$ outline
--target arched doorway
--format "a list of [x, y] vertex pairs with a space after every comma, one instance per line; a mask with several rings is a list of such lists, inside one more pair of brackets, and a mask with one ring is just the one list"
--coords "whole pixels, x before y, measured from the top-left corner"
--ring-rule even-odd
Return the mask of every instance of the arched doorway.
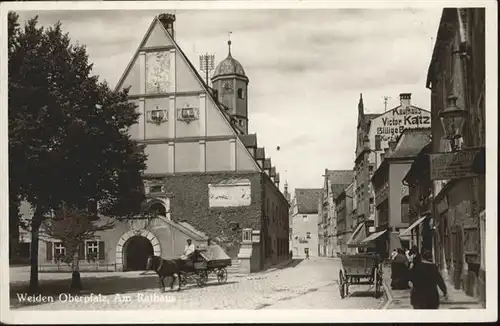
[[154, 253], [153, 245], [148, 238], [141, 236], [131, 236], [127, 241], [124, 246], [125, 259], [124, 270], [128, 271], [141, 270], [146, 270], [147, 262], [148, 257]]

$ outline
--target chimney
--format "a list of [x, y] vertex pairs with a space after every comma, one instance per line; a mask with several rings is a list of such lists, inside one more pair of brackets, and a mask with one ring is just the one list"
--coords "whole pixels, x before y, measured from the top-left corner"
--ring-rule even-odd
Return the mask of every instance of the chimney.
[[400, 102], [401, 106], [410, 106], [411, 104], [411, 93], [401, 93], [400, 96]]
[[169, 34], [174, 40], [175, 38], [174, 23], [176, 19], [175, 15], [174, 14], [170, 14], [164, 13], [158, 16], [159, 21], [161, 22]]

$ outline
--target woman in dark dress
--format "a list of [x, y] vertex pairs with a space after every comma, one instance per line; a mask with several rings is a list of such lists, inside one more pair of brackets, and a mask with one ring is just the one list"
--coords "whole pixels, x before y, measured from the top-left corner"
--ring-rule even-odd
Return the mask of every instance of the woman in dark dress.
[[409, 270], [408, 266], [408, 262], [405, 254], [404, 253], [403, 249], [398, 249], [396, 255], [391, 263], [391, 278], [392, 280], [391, 285], [392, 289], [396, 289], [400, 290], [409, 288], [408, 283]]
[[443, 279], [438, 269], [437, 265], [432, 262], [432, 254], [428, 251], [424, 251], [421, 256], [419, 253], [415, 256], [413, 266], [410, 271], [410, 280], [412, 284], [411, 299], [411, 303], [414, 309], [439, 309], [439, 296], [438, 287], [439, 287], [446, 299], [447, 296], [447, 289]]

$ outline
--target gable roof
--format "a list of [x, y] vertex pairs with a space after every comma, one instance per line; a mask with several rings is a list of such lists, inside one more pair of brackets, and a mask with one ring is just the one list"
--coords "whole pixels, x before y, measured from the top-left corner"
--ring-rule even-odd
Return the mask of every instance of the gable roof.
[[392, 159], [405, 158], [412, 158], [417, 156], [424, 146], [431, 142], [431, 128], [417, 128], [413, 129], [407, 129], [398, 137], [397, 144], [393, 152], [388, 157]]
[[353, 170], [330, 170], [326, 169], [326, 177], [331, 183], [331, 187], [330, 191], [332, 192], [334, 199], [352, 182], [353, 178]]
[[304, 188], [295, 189], [295, 196], [297, 205], [298, 213], [301, 214], [318, 214], [319, 202], [320, 198], [322, 197], [323, 189], [311, 188], [306, 189]]
[[241, 143], [246, 153], [248, 154], [258, 171], [263, 172], [256, 160], [250, 152], [244, 145], [238, 136], [240, 132], [231, 121], [231, 118], [224, 108], [214, 96], [213, 91], [205, 82], [191, 62], [174, 39], [166, 29], [163, 23], [155, 15], [147, 31], [121, 77], [114, 90], [118, 91], [121, 87], [127, 75], [139, 53], [143, 45], [150, 35], [157, 23], [158, 24], [167, 37], [172, 43], [175, 49], [186, 63], [204, 91], [208, 99], [211, 100], [214, 105], [225, 121], [233, 132], [237, 142]]

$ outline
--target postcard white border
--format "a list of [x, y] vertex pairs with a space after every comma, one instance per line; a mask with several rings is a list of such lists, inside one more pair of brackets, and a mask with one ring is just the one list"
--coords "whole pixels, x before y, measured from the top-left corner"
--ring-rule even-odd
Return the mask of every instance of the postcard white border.
[[7, 41], [1, 42], [0, 89], [1, 99], [0, 128], [2, 137], [1, 148], [3, 154], [0, 159], [1, 197], [0, 205], [3, 213], [0, 222], [0, 261], [6, 263], [0, 264], [1, 275], [0, 284], [0, 308], [2, 322], [11, 323], [40, 323], [45, 324], [66, 323], [70, 324], [93, 323], [141, 323], [164, 322], [188, 323], [281, 322], [373, 322], [388, 321], [392, 322], [405, 321], [419, 322], [428, 321], [442, 322], [455, 321], [493, 321], [497, 319], [497, 265], [493, 262], [497, 261], [497, 165], [495, 160], [498, 147], [497, 140], [497, 116], [498, 112], [497, 93], [498, 86], [497, 63], [497, 1], [292, 1], [259, 1], [159, 1], [123, 2], [113, 1], [51, 2], [0, 2], [1, 14], [1, 40], [7, 40], [7, 11], [12, 10], [168, 10], [193, 9], [308, 9], [361, 8], [406, 8], [451, 7], [486, 7], [486, 59], [487, 73], [486, 77], [487, 137], [486, 152], [488, 176], [486, 184], [487, 191], [486, 208], [487, 214], [486, 259], [489, 263], [486, 275], [487, 283], [487, 308], [483, 310], [443, 310], [420, 312], [411, 310], [362, 310], [362, 314], [355, 310], [280, 310], [266, 311], [262, 310], [158, 311], [94, 311], [90, 313], [83, 311], [61, 311], [56, 314], [52, 311], [18, 311], [9, 309], [8, 278], [4, 275], [9, 275], [8, 256], [8, 170], [7, 142], [8, 138], [7, 99]]

